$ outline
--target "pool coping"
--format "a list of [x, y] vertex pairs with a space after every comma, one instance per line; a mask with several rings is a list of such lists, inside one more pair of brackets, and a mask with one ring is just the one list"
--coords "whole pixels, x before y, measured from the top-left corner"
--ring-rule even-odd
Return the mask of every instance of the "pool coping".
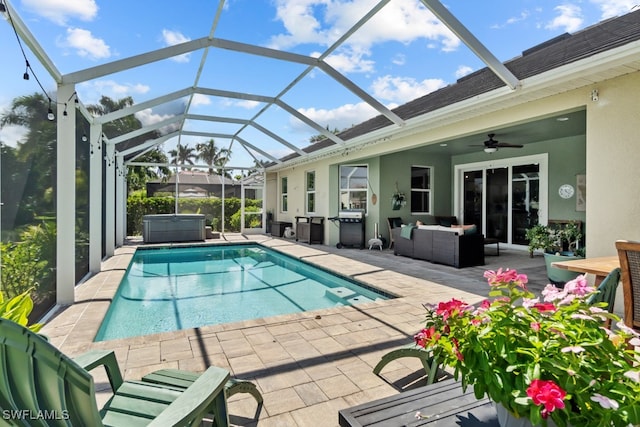
[[[141, 255], [147, 252], [163, 250], [162, 254], [167, 254], [173, 250], [201, 248], [229, 248], [233, 249], [250, 248], [269, 252], [260, 252], [278, 255], [285, 262], [298, 263], [296, 264], [331, 276], [322, 276], [335, 278], [337, 283], [344, 283], [344, 286], [353, 286], [359, 288], [362, 293], [368, 292], [366, 302], [370, 302], [376, 300], [385, 300], [399, 297], [396, 295], [353, 277], [345, 276], [337, 272], [315, 264], [302, 258], [297, 258], [278, 250], [277, 248], [272, 248], [255, 241], [247, 241], [239, 242], [212, 243], [200, 242], [177, 245], [166, 244], [164, 245], [160, 244], [152, 246], [137, 246], [135, 252], [131, 254], [130, 263], [136, 255]], [[303, 313], [315, 312], [321, 310], [344, 306], [354, 305], [346, 301], [346, 298], [341, 300], [343, 304], [337, 305], [338, 300], [334, 298], [331, 305], [325, 307], [299, 311]], [[119, 338], [97, 339], [101, 329], [103, 326], [101, 321], [101, 325], [96, 332], [95, 342], [110, 341], [114, 341], [119, 339], [136, 338], [138, 335], [132, 335], [125, 337]], [[129, 323], [135, 320], [123, 312], [125, 323], [118, 322], [120, 330], [127, 327]], [[297, 313], [297, 312], [266, 316], [266, 318], [282, 316]], [[104, 317], [109, 315], [113, 318], [113, 313], [109, 314], [109, 310], [113, 308], [110, 304]], [[202, 328], [209, 325], [203, 325], [190, 328], [183, 328], [193, 330]], [[136, 279], [145, 281], [146, 275], [144, 274]], [[242, 319], [223, 323], [235, 323], [243, 321]], [[165, 332], [156, 332], [143, 335], [155, 335]], [[324, 285], [326, 289], [330, 289], [332, 285]], [[124, 273], [126, 275], [131, 264]], [[260, 290], [265, 288], [252, 289], [250, 290]], [[257, 318], [265, 318], [265, 316], [261, 316]], [[297, 306], [300, 310], [303, 307]], [[256, 320], [254, 319], [243, 319], [246, 320]], [[337, 280], [341, 280], [344, 282], [338, 282]], [[356, 296], [352, 292], [351, 296]]]
[[[226, 368], [234, 375], [254, 380], [266, 398], [259, 425], [271, 421], [276, 425], [336, 425], [338, 409], [397, 393], [397, 389], [389, 381], [374, 375], [371, 371], [384, 352], [408, 342], [424, 321], [424, 304], [456, 298], [472, 303], [482, 300], [482, 296], [378, 267], [325, 251], [321, 247], [263, 235], [239, 235], [235, 241], [256, 243], [337, 274], [351, 278], [397, 296], [393, 299], [244, 321], [107, 341], [92, 342], [96, 333], [137, 246], [133, 244], [118, 248], [114, 255], [103, 262], [102, 271], [76, 287], [76, 304], [59, 308], [46, 323], [42, 332], [63, 352], [71, 357], [93, 349], [114, 349], [126, 379], [138, 379], [149, 372], [163, 368], [176, 368], [200, 371], [212, 364]], [[327, 407], [337, 415], [319, 424], [317, 416], [326, 416]], [[238, 412], [246, 400], [230, 404], [230, 413]], [[104, 378], [96, 377], [97, 388], [109, 388]], [[416, 370], [398, 366], [397, 375], [401, 376]], [[228, 236], [218, 244], [234, 243], [234, 237]], [[109, 394], [99, 393], [99, 403], [107, 400]], [[342, 364], [349, 367], [348, 374], [335, 367]], [[309, 415], [315, 422], [307, 424]], [[282, 356], [283, 347], [288, 353]]]

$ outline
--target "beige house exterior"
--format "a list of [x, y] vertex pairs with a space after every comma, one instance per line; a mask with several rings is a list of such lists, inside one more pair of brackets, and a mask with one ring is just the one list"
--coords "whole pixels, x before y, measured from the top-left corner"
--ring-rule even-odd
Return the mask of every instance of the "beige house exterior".
[[[640, 122], [640, 42], [635, 40], [621, 46], [601, 52], [523, 79], [516, 90], [501, 87], [409, 119], [404, 127], [390, 125], [355, 137], [342, 146], [333, 145], [315, 151], [312, 155], [268, 168], [267, 180], [267, 208], [273, 211], [277, 220], [295, 222], [295, 216], [310, 215], [332, 217], [339, 212], [339, 165], [368, 165], [368, 196], [366, 238], [373, 237], [374, 223], [379, 224], [381, 234], [388, 238], [386, 217], [401, 216], [405, 222], [414, 222], [421, 216], [412, 215], [408, 207], [392, 212], [390, 200], [396, 186], [407, 194], [410, 189], [410, 169], [412, 165], [433, 166], [432, 215], [460, 215], [463, 201], [456, 166], [478, 162], [483, 163], [528, 156], [547, 156], [546, 177], [540, 181], [540, 223], [549, 219], [579, 219], [584, 222], [587, 256], [615, 255], [614, 242], [619, 239], [640, 240], [640, 228], [635, 221], [640, 217], [640, 181], [637, 176], [640, 159], [639, 126]], [[481, 143], [488, 133], [509, 134], [509, 142], [518, 143], [525, 140], [524, 130], [532, 126], [540, 128], [567, 115], [580, 124], [567, 135], [552, 131], [525, 142], [523, 149], [502, 149], [492, 154], [483, 153], [481, 148], [473, 148], [469, 142]], [[575, 185], [578, 175], [586, 177], [588, 195], [584, 211], [577, 209], [575, 198], [564, 200], [558, 196], [558, 187], [564, 183]], [[308, 171], [315, 171], [315, 213], [306, 212], [305, 176]], [[338, 226], [325, 220], [325, 244], [336, 244], [339, 240]], [[283, 211], [281, 182], [284, 177], [288, 181], [287, 209]], [[378, 197], [375, 205], [371, 199], [374, 193]]]

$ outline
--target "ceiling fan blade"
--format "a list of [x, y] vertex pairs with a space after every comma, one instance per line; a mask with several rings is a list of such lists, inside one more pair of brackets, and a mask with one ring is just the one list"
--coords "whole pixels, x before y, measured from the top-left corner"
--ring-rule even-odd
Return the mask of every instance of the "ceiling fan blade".
[[523, 145], [519, 144], [502, 143], [498, 143], [494, 145], [495, 147], [514, 148], [523, 148]]

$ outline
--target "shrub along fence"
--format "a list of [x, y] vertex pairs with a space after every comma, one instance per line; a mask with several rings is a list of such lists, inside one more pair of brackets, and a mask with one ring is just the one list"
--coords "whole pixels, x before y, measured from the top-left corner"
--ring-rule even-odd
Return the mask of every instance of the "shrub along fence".
[[[175, 199], [171, 197], [144, 197], [137, 195], [131, 195], [127, 201], [127, 235], [142, 235], [143, 216], [150, 214], [172, 214], [175, 210]], [[178, 200], [178, 213], [196, 213], [205, 215], [207, 225], [211, 226], [214, 231], [222, 231], [222, 198], [185, 198]], [[234, 232], [240, 232], [240, 216], [241, 198], [225, 198], [225, 231]], [[256, 211], [262, 201], [247, 199], [245, 203], [245, 210]]]

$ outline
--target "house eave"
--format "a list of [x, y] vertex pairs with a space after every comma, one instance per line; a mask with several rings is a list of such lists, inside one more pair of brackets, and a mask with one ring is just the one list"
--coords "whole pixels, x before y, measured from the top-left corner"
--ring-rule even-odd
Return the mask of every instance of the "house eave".
[[[333, 145], [270, 167], [266, 171], [275, 172], [295, 166], [306, 164], [325, 158], [338, 157], [357, 152], [364, 148], [430, 130], [457, 123], [490, 113], [519, 106], [545, 98], [580, 88], [591, 86], [603, 81], [640, 71], [640, 40], [552, 69], [522, 80], [520, 86], [514, 90], [506, 86], [474, 96], [470, 98], [406, 120], [404, 127], [390, 125], [350, 139], [341, 145]], [[585, 94], [585, 104], [589, 98]]]

